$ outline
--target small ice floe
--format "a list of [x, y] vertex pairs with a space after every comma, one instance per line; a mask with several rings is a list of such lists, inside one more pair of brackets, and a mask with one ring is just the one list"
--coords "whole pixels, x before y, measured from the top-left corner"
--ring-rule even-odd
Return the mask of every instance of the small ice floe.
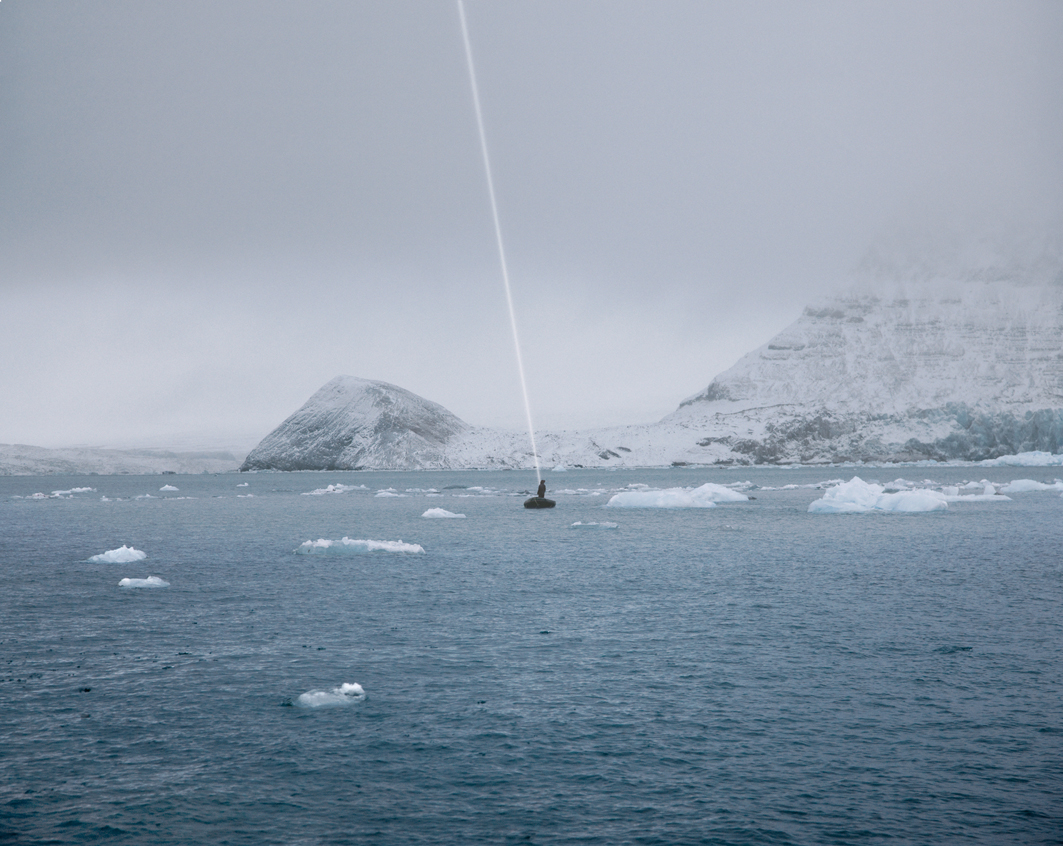
[[661, 490], [647, 490], [627, 491], [616, 494], [606, 503], [606, 507], [657, 508], [713, 508], [720, 502], [731, 502], [746, 501], [750, 498], [744, 494], [721, 485], [707, 483], [697, 488], [673, 488]]
[[111, 550], [92, 556], [88, 559], [90, 562], [101, 563], [129, 563], [143, 560], [147, 557], [146, 553], [142, 551], [129, 546], [124, 545], [116, 549]]
[[561, 463], [555, 466], [552, 470], [552, 472], [568, 472], [568, 467]]
[[946, 495], [935, 490], [920, 489], [886, 493], [882, 485], [865, 482], [857, 476], [850, 480], [827, 490], [822, 498], [811, 503], [808, 508], [808, 513], [865, 513], [873, 511], [890, 512], [929, 512], [949, 509]]
[[424, 553], [424, 548], [417, 544], [406, 543], [401, 540], [395, 541], [382, 541], [363, 539], [352, 539], [346, 536], [339, 540], [319, 539], [315, 541], [309, 539], [303, 543], [294, 551], [298, 554], [337, 555], [377, 552]]
[[138, 578], [123, 578], [119, 583], [119, 587], [124, 588], [168, 588], [171, 584], [156, 576], [150, 576], [142, 579]]
[[365, 485], [357, 485], [351, 486], [340, 484], [331, 484], [324, 488], [320, 488], [309, 492], [305, 492], [301, 495], [312, 496], [317, 496], [331, 494], [341, 494], [357, 490], [369, 490]]
[[249, 483], [244, 482], [246, 483], [239, 483], [235, 486], [237, 487], [248, 487]]
[[614, 529], [618, 528], [618, 524], [614, 522], [587, 522], [577, 521], [571, 524], [570, 528], [583, 529]]
[[159, 488], [159, 492], [176, 492], [179, 490], [177, 487], [167, 484]]
[[374, 496], [378, 498], [395, 497], [404, 497], [407, 495], [398, 492], [393, 489], [384, 489], [378, 491]]
[[442, 508], [429, 508], [422, 515], [422, 517], [429, 518], [466, 518], [465, 514], [454, 513]]
[[365, 691], [359, 683], [345, 683], [340, 686], [329, 691], [316, 689], [308, 691], [298, 696], [295, 702], [296, 706], [307, 708], [340, 707], [363, 701], [366, 697]]
[[1004, 494], [1009, 494], [1033, 492], [1048, 491], [1063, 491], [1063, 481], [1057, 480], [1051, 484], [1043, 483], [1028, 479], [1017, 479], [1003, 486], [999, 491]]
[[[941, 490], [948, 502], [1007, 502], [1011, 501], [1010, 497], [998, 492], [992, 483], [968, 483], [962, 486], [943, 486]], [[960, 491], [977, 491], [981, 493], [963, 493]]]
[[[36, 500], [55, 499], [67, 499], [76, 494], [88, 492], [96, 492], [96, 489], [88, 487], [79, 487], [66, 490], [56, 490], [48, 494], [42, 492], [38, 492], [27, 496], [26, 499]], [[17, 499], [23, 497], [16, 496], [12, 497]]]

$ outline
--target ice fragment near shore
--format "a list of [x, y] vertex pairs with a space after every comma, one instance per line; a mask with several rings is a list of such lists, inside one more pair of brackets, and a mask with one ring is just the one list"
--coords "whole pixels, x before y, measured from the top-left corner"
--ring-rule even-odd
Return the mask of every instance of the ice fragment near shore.
[[646, 490], [621, 492], [613, 496], [605, 506], [609, 507], [654, 508], [713, 508], [719, 502], [727, 502], [748, 501], [748, 496], [723, 486], [711, 483], [707, 483], [695, 489], [675, 488], [660, 490]]
[[351, 486], [340, 484], [331, 484], [326, 487], [303, 493], [304, 496], [317, 496], [329, 494], [340, 494], [355, 490], [367, 490], [366, 485], [357, 485]]
[[381, 541], [365, 539], [352, 539], [346, 536], [339, 540], [322, 539], [305, 541], [294, 551], [298, 554], [316, 554], [320, 555], [339, 554], [353, 554], [377, 552], [424, 553], [424, 548], [417, 544], [406, 543], [401, 540], [395, 541]]
[[1017, 479], [1005, 485], [1001, 488], [1001, 493], [1008, 494], [1034, 492], [1054, 490], [1057, 491], [1063, 490], [1063, 481], [1057, 480], [1051, 484], [1043, 483], [1028, 479]]
[[454, 513], [442, 508], [429, 508], [422, 515], [422, 517], [429, 518], [466, 518], [465, 514]]

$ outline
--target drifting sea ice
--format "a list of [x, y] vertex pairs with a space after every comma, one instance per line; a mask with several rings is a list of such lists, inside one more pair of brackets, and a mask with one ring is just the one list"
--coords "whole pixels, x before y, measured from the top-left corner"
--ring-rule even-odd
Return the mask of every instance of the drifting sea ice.
[[578, 521], [571, 524], [570, 528], [585, 529], [614, 529], [618, 528], [618, 524], [614, 522], [586, 522]]
[[159, 492], [176, 492], [179, 490], [177, 487], [167, 484], [159, 488]]
[[330, 494], [341, 494], [356, 490], [368, 490], [367, 486], [361, 485], [350, 486], [341, 484], [331, 484], [326, 487], [303, 493], [304, 496], [316, 496]]
[[866, 483], [857, 476], [850, 480], [827, 490], [821, 499], [813, 501], [808, 508], [808, 513], [865, 513], [873, 511], [906, 512], [925, 512], [947, 510], [948, 502], [945, 494], [931, 490], [905, 490], [893, 493], [885, 493], [882, 485]]
[[422, 517], [429, 518], [466, 518], [465, 514], [454, 513], [442, 508], [429, 508], [422, 515]]
[[401, 540], [395, 541], [382, 541], [363, 539], [352, 539], [346, 536], [339, 540], [319, 539], [315, 541], [308, 540], [303, 543], [294, 551], [298, 554], [336, 555], [378, 552], [420, 553], [426, 552], [420, 545], [406, 543]]
[[707, 483], [695, 489], [675, 488], [660, 490], [645, 490], [621, 492], [611, 497], [605, 507], [656, 508], [713, 508], [719, 502], [729, 502], [748, 501], [748, 496], [721, 485]]
[[116, 549], [111, 550], [92, 556], [88, 559], [90, 562], [101, 563], [129, 563], [143, 560], [147, 557], [146, 553], [129, 546], [124, 545]]
[[[80, 487], [67, 490], [60, 490], [52, 491], [50, 495], [40, 492], [29, 495], [24, 498], [33, 500], [56, 499], [62, 499], [71, 498], [74, 494], [88, 492], [95, 492], [96, 489], [88, 487]], [[12, 498], [18, 499], [23, 497], [16, 496]]]
[[1005, 485], [1001, 488], [1001, 493], [1008, 494], [1047, 491], [1063, 491], [1063, 480], [1057, 480], [1051, 484], [1043, 483], [1028, 479], [1017, 479]]
[[363, 701], [366, 697], [364, 690], [359, 683], [345, 683], [340, 686], [329, 691], [315, 689], [304, 693], [297, 697], [295, 704], [301, 707], [312, 708], [345, 706], [357, 702]]
[[119, 583], [119, 587], [124, 588], [168, 588], [171, 584], [158, 577], [152, 576], [143, 579], [135, 578], [123, 578]]

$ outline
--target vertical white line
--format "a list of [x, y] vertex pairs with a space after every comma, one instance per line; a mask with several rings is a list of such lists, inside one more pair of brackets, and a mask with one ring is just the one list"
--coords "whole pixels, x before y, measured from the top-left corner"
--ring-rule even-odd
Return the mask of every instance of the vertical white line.
[[533, 453], [537, 484], [541, 476], [540, 464], [537, 449], [515, 313], [501, 228], [491, 170], [470, 40], [468, 32], [463, 0], [457, 0], [472, 91], [475, 112], [479, 134], [502, 273], [524, 402], [529, 436]]

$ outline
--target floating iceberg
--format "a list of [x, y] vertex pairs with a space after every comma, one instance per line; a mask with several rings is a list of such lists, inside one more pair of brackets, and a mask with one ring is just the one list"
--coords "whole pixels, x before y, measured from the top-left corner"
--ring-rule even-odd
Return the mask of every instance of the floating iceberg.
[[406, 543], [401, 540], [395, 541], [381, 541], [344, 537], [340, 540], [319, 539], [315, 541], [308, 540], [303, 543], [294, 551], [298, 554], [316, 554], [320, 555], [351, 554], [378, 552], [424, 553], [425, 551], [420, 545]]
[[[88, 492], [95, 492], [96, 489], [88, 487], [79, 487], [66, 490], [57, 490], [53, 491], [49, 494], [38, 492], [27, 496], [26, 499], [37, 500], [51, 499], [52, 498], [58, 499], [71, 498], [74, 494]], [[18, 499], [23, 498], [19, 496], [12, 497]]]
[[296, 699], [295, 704], [302, 707], [312, 708], [345, 706], [357, 702], [363, 701], [366, 697], [364, 690], [359, 683], [345, 683], [340, 686], [329, 691], [321, 690], [313, 690], [303, 693]]
[[747, 496], [724, 486], [711, 483], [707, 483], [695, 489], [675, 488], [660, 490], [642, 490], [621, 492], [612, 496], [606, 504], [607, 507], [651, 508], [713, 508], [719, 502], [729, 502], [748, 501]]
[[331, 484], [324, 488], [320, 488], [309, 492], [305, 492], [301, 495], [314, 496], [330, 494], [341, 494], [356, 490], [367, 490], [368, 488], [364, 485], [351, 486], [340, 484]]
[[405, 497], [406, 494], [399, 493], [391, 489], [384, 489], [386, 490], [381, 490], [376, 493], [375, 497], [381, 498], [392, 497]]
[[168, 588], [171, 584], [158, 577], [152, 576], [143, 579], [133, 578], [124, 578], [119, 582], [119, 586], [123, 588]]
[[177, 487], [167, 484], [158, 489], [162, 492], [175, 492], [179, 490]]
[[430, 518], [466, 518], [465, 514], [454, 513], [441, 508], [430, 508], [423, 513], [421, 517]]
[[587, 529], [614, 529], [618, 528], [618, 524], [614, 522], [587, 522], [577, 521], [571, 524], [570, 528]]
[[959, 490], [968, 490], [972, 488], [970, 483], [961, 487], [957, 486], [942, 486], [942, 492], [948, 502], [1007, 502], [1011, 501], [1010, 497], [997, 493], [995, 487], [991, 484], [980, 485], [976, 483], [972, 484], [974, 489], [982, 488], [982, 494], [961, 494]]
[[857, 476], [850, 480], [827, 490], [821, 499], [813, 501], [808, 508], [809, 513], [864, 513], [872, 511], [907, 512], [923, 512], [947, 510], [948, 502], [946, 495], [936, 491], [924, 489], [885, 493], [883, 486], [865, 482]]
[[146, 553], [129, 546], [124, 545], [119, 548], [107, 551], [93, 556], [88, 559], [90, 562], [103, 563], [129, 563], [143, 560], [147, 557]]

